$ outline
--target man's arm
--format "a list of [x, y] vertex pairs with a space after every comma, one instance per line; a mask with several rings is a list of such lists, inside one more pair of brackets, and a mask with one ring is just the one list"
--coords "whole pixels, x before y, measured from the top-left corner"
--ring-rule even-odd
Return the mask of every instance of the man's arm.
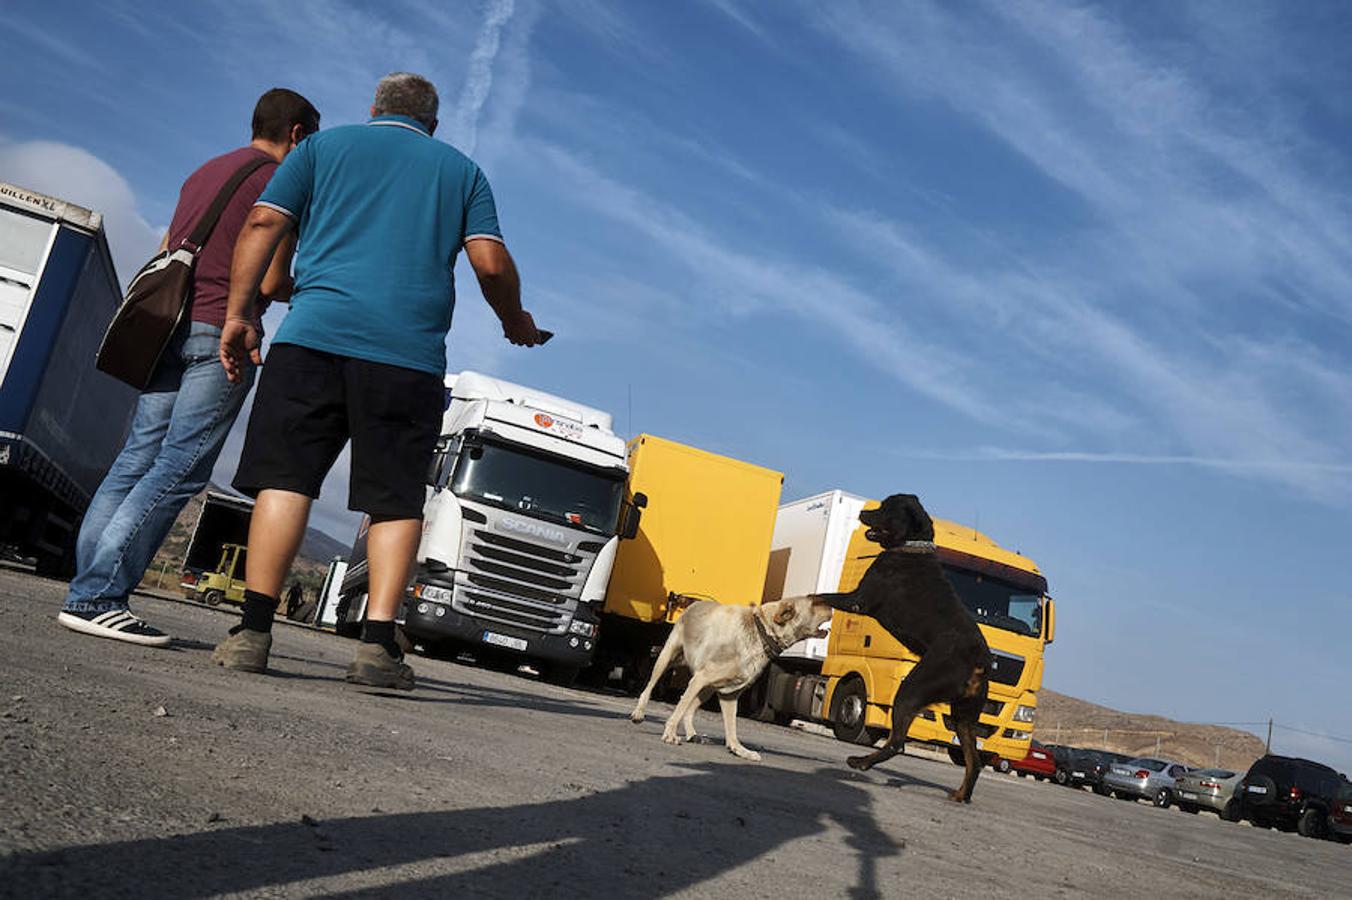
[[237, 240], [233, 255], [226, 318], [220, 342], [220, 357], [228, 379], [233, 382], [241, 381], [243, 367], [249, 359], [256, 365], [261, 363], [258, 334], [254, 326], [255, 298], [265, 273], [284, 237], [291, 232], [293, 225], [291, 218], [272, 207], [254, 206], [250, 212]]
[[296, 245], [296, 237], [294, 231], [289, 231], [284, 235], [273, 256], [272, 261], [263, 277], [258, 294], [275, 302], [286, 302], [290, 297], [294, 284], [290, 274], [292, 259]]
[[465, 243], [466, 255], [476, 274], [484, 297], [503, 325], [504, 335], [515, 345], [534, 346], [544, 342], [530, 314], [522, 308], [520, 298], [520, 279], [512, 257], [502, 242], [486, 238], [473, 238]]

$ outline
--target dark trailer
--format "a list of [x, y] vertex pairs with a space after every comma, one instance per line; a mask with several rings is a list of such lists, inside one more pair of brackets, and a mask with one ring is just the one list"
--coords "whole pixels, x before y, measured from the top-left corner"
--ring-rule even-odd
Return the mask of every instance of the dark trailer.
[[[225, 545], [230, 544], [245, 546], [248, 542], [248, 534], [254, 502], [248, 498], [210, 490], [206, 495], [195, 527], [186, 551], [182, 569], [182, 586], [189, 596], [194, 596], [198, 582], [203, 574], [218, 571]], [[242, 579], [246, 554], [241, 550], [236, 564], [237, 576]]]
[[122, 296], [99, 213], [0, 181], [0, 555], [33, 562], [41, 574], [64, 575], [73, 571], [75, 536], [93, 494], [125, 439], [138, 395], [133, 389], [94, 368], [95, 353]]

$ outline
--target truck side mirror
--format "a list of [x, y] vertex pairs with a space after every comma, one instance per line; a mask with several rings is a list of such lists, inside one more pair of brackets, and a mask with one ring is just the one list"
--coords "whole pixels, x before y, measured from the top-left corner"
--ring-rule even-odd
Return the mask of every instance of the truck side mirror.
[[1052, 599], [1049, 595], [1044, 602], [1043, 615], [1044, 625], [1045, 643], [1049, 644], [1053, 642], [1055, 633], [1055, 607]]
[[641, 492], [637, 492], [626, 506], [624, 521], [619, 535], [622, 540], [634, 539], [637, 535], [642, 515], [641, 510], [647, 506], [647, 496]]

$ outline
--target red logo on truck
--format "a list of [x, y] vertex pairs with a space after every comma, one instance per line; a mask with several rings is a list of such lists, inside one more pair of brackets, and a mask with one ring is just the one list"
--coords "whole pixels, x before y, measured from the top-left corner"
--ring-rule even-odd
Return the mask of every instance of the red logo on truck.
[[552, 417], [542, 413], [538, 413], [533, 417], [536, 424], [543, 428], [550, 428], [554, 423]]

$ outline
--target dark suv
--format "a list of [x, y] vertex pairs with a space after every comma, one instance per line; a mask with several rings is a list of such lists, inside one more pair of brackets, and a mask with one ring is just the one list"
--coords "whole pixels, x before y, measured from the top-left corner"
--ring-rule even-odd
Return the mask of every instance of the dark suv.
[[1339, 773], [1325, 765], [1305, 759], [1268, 755], [1255, 762], [1238, 786], [1235, 794], [1240, 804], [1240, 816], [1261, 827], [1289, 830], [1293, 828], [1305, 837], [1324, 838], [1329, 837], [1328, 818], [1334, 808], [1343, 780]]

